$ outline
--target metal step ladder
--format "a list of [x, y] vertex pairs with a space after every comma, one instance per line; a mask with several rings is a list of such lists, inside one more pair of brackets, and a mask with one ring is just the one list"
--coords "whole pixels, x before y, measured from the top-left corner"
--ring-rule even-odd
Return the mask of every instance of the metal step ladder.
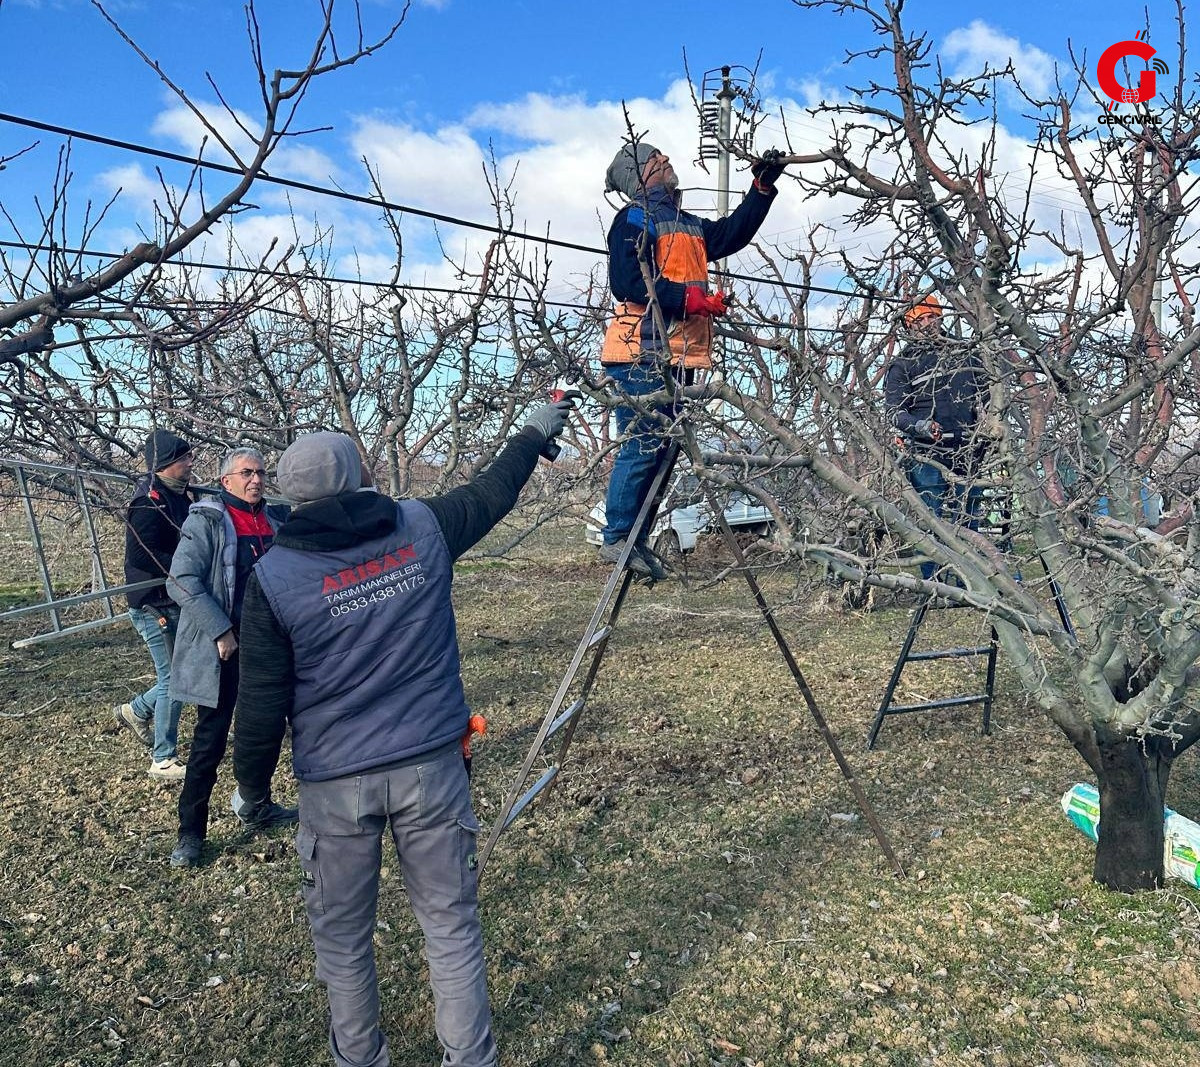
[[[873, 750], [886, 716], [982, 704], [981, 735], [990, 736], [996, 665], [999, 644], [995, 627], [990, 627], [990, 638], [987, 645], [911, 651], [929, 610], [947, 610], [968, 607], [962, 604], [935, 605], [933, 596], [922, 601], [915, 611], [874, 720], [867, 734], [866, 749]], [[907, 663], [987, 656], [983, 692], [946, 697], [912, 704], [893, 704], [892, 700]], [[1038, 558], [1045, 573], [1057, 613], [1065, 631], [1073, 635], [1074, 631], [1061, 589], [1044, 557], [1039, 554]]]
[[[990, 641], [985, 645], [913, 651], [913, 647], [922, 624], [930, 610], [948, 610], [966, 605], [945, 605], [934, 609], [933, 598], [929, 597], [922, 601], [913, 614], [912, 620], [886, 687], [881, 703], [867, 735], [866, 749], [873, 749], [886, 716], [940, 709], [982, 704], [982, 735], [989, 736], [991, 732], [990, 719], [993, 700], [998, 641], [994, 627], [990, 629]], [[924, 662], [948, 659], [962, 659], [986, 655], [986, 671], [983, 692], [946, 697], [910, 704], [893, 704], [892, 700], [906, 664], [913, 662]]]
[[[672, 439], [626, 541], [625, 549], [614, 566], [562, 680], [521, 767], [494, 821], [489, 835], [479, 856], [477, 869], [480, 877], [499, 838], [534, 800], [550, 793], [561, 771], [579, 719], [585, 707], [622, 607], [635, 576], [626, 566], [641, 531], [652, 524], [660, 506], [679, 456], [680, 444]], [[529, 785], [536, 764], [551, 741], [561, 733], [557, 758]], [[567, 702], [584, 662], [590, 655], [590, 660], [576, 696]]]
[[[628, 537], [625, 550], [616, 563], [539, 730], [495, 820], [477, 862], [480, 878], [500, 836], [537, 797], [547, 798], [561, 772], [575, 730], [596, 677], [623, 604], [634, 577], [626, 565], [639, 533], [654, 521], [681, 451], [679, 439], [672, 439]], [[899, 877], [906, 874], [879, 820], [824, 717], [783, 634], [711, 489], [704, 487], [709, 508], [794, 679], [804, 703], [851, 790], [885, 856]], [[557, 758], [531, 783], [535, 766], [551, 740], [561, 733]], [[568, 703], [568, 696], [586, 657], [592, 656], [577, 696]]]

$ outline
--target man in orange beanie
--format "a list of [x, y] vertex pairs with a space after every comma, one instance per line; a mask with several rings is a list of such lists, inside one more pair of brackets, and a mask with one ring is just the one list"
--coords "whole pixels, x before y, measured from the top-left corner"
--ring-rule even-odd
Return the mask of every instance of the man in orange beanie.
[[[982, 450], [976, 434], [977, 424], [986, 407], [986, 380], [975, 352], [943, 330], [943, 307], [932, 293], [910, 306], [903, 316], [911, 339], [887, 368], [884, 384], [885, 403], [893, 426], [905, 447], [909, 480], [933, 513], [974, 529], [982, 506], [982, 490], [970, 483], [977, 473]], [[931, 578], [937, 568], [931, 561], [921, 564], [922, 578]]]

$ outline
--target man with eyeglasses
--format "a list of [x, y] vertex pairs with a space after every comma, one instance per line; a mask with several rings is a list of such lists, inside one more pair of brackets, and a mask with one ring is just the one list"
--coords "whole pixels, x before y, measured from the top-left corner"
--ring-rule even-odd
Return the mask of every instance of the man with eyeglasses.
[[[250, 447], [231, 450], [222, 464], [220, 496], [201, 500], [191, 507], [171, 567], [168, 591], [181, 610], [171, 677], [171, 696], [181, 702], [197, 704], [197, 719], [179, 803], [179, 839], [169, 861], [176, 867], [198, 866], [207, 830], [210, 800], [220, 762], [226, 749], [239, 683], [238, 633], [243, 600], [252, 568], [269, 549], [287, 510], [268, 506], [263, 502], [265, 471], [263, 454]], [[298, 813], [268, 800], [254, 811], [238, 814], [245, 824], [259, 826], [295, 822]]]

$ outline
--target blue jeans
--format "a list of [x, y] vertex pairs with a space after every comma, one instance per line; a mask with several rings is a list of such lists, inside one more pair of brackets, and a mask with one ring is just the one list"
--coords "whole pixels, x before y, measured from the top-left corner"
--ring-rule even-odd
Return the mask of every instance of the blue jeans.
[[178, 724], [182, 707], [182, 702], [170, 700], [169, 691], [174, 640], [179, 618], [179, 608], [173, 605], [164, 608], [152, 607], [131, 608], [128, 614], [134, 626], [150, 651], [156, 674], [156, 683], [144, 693], [136, 696], [130, 702], [134, 713], [143, 719], [154, 721], [154, 740], [152, 755], [156, 761], [176, 756]]
[[[619, 451], [614, 464], [606, 498], [606, 526], [602, 534], [606, 545], [626, 539], [631, 530], [668, 446], [664, 422], [650, 415], [641, 415], [633, 408], [622, 406], [616, 408], [617, 429], [621, 436], [631, 434]], [[660, 364], [652, 359], [638, 363], [609, 365], [604, 370], [613, 379], [617, 391], [631, 397], [648, 395], [666, 388]], [[670, 419], [675, 416], [669, 405], [661, 405], [654, 410]], [[644, 528], [639, 536], [639, 544], [646, 541], [650, 529]], [[690, 381], [690, 372], [684, 372], [684, 382]]]
[[[926, 506], [937, 516], [972, 530], [978, 529], [983, 503], [983, 490], [973, 485], [965, 486], [948, 482], [943, 472], [935, 465], [916, 460], [908, 473], [909, 481], [918, 492]], [[921, 574], [923, 579], [931, 579], [939, 567], [933, 561], [921, 563]]]
[[389, 832], [396, 851], [407, 897], [423, 933], [435, 1012], [435, 1029], [444, 1049], [443, 1067], [497, 1067], [497, 1049], [493, 1038], [477, 894], [476, 849], [479, 826], [470, 804], [468, 781], [459, 744], [455, 743], [398, 767], [324, 781], [299, 783], [300, 825], [296, 840], [302, 875], [301, 887], [317, 960], [317, 978], [326, 985], [330, 1009], [330, 1044], [337, 1067], [386, 1067], [391, 1062], [387, 1041], [380, 1028], [380, 1005], [373, 940], [376, 924], [383, 835]]

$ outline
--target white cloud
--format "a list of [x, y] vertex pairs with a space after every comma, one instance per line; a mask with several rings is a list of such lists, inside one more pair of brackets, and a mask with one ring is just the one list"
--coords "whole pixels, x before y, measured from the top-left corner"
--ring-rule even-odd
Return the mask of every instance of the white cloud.
[[[229, 162], [229, 157], [213, 134], [195, 113], [178, 103], [159, 113], [152, 126], [152, 133], [175, 140], [187, 154], [197, 154], [203, 147], [206, 158], [223, 163]], [[198, 103], [197, 108], [204, 118], [243, 159], [253, 150], [254, 142], [239, 126], [243, 126], [257, 137], [259, 123], [245, 112], [235, 111], [236, 121], [221, 105]]]
[[[582, 96], [539, 93], [479, 105], [456, 122], [434, 127], [364, 115], [355, 121], [343, 153], [335, 157], [299, 141], [272, 163], [271, 172], [329, 186], [331, 174], [341, 187], [366, 194], [371, 189], [357, 161], [365, 157], [378, 176], [385, 198], [394, 203], [486, 225], [497, 224], [487, 177], [494, 159], [498, 182], [513, 198], [513, 229], [600, 249], [618, 200], [603, 193], [604, 172], [630, 127], [670, 155], [685, 189], [685, 207], [711, 217], [715, 204], [716, 167], [707, 173], [697, 165], [698, 124], [687, 82], [677, 81], [659, 98], [591, 102]], [[294, 205], [303, 237], [318, 225], [330, 235], [330, 273], [373, 280], [389, 279], [396, 260], [390, 234], [375, 208], [261, 184], [251, 197], [260, 210], [236, 216], [231, 225], [247, 256], [263, 251], [273, 237], [285, 244], [293, 240], [285, 197]], [[1035, 167], [1032, 212], [1039, 224], [1055, 231], [1064, 215], [1069, 238], [1088, 248], [1095, 246], [1069, 186], [1046, 155], [1036, 158], [1025, 137], [1002, 126], [993, 134], [988, 124], [943, 127], [944, 144], [934, 147], [973, 171], [980, 165], [1015, 203], [1024, 195], [1031, 164]], [[781, 193], [758, 237], [763, 246], [806, 251], [810, 232], [821, 253], [812, 264], [816, 283], [843, 289], [840, 253], [860, 261], [882, 252], [895, 234], [887, 220], [852, 228], [843, 221], [860, 203], [840, 195], [804, 197], [787, 176], [780, 181]], [[494, 233], [427, 219], [410, 211], [399, 219], [403, 234], [402, 283], [461, 288], [458, 265], [476, 271]], [[757, 147], [790, 145], [794, 152], [812, 152], [830, 143], [829, 116], [811, 117], [802, 109], [824, 94], [817, 83], [795, 82], [796, 96], [765, 100]], [[508, 243], [513, 256], [550, 258], [550, 299], [571, 300], [593, 280], [603, 290], [604, 254], [517, 241]], [[155, 182], [136, 167], [108, 174], [109, 182], [124, 184], [136, 207], [162, 196]], [[174, 109], [161, 118], [158, 130], [194, 147], [198, 128], [194, 118]], [[750, 248], [730, 261], [735, 273], [762, 276], [762, 259]], [[1052, 264], [1061, 253], [1043, 242], [1029, 247], [1022, 262]], [[841, 298], [813, 294], [814, 319], [824, 321]], [[750, 182], [744, 164], [734, 164], [731, 186], [734, 205]], [[886, 179], [899, 163], [898, 157], [873, 155], [867, 162]], [[867, 133], [850, 137], [851, 154], [866, 160]], [[976, 22], [973, 48], [996, 38], [984, 25]], [[737, 280], [732, 286], [744, 299], [756, 286]], [[782, 314], [783, 293], [762, 288]], [[825, 169], [819, 164], [809, 166], [809, 177]]]
[[[691, 94], [685, 81], [678, 81], [659, 99], [587, 102], [583, 97], [530, 94], [518, 99], [479, 105], [459, 123], [428, 131], [375, 118], [361, 119], [351, 143], [354, 154], [371, 159], [389, 200], [485, 223], [495, 221], [495, 212], [484, 176], [491, 141], [505, 146], [495, 159], [501, 185], [510, 189], [515, 203], [514, 228], [600, 249], [618, 199], [604, 196], [604, 173], [631, 128], [670, 156], [685, 190], [685, 207], [710, 215], [715, 205], [716, 166], [707, 173], [697, 165], [699, 133]], [[405, 219], [405, 272], [418, 271], [426, 278], [447, 277], [447, 268], [428, 244], [431, 227], [415, 217]], [[813, 216], [827, 217], [836, 209], [827, 201], [807, 206], [785, 186], [764, 230], [797, 230]], [[604, 260], [601, 254], [550, 248], [559, 294], [579, 285]], [[439, 228], [451, 255], [478, 256], [490, 235], [441, 224]], [[735, 164], [731, 182], [734, 205], [750, 182], [744, 165]], [[815, 141], [818, 127], [792, 133]], [[783, 142], [779, 131], [764, 133], [768, 140]]]
[[[260, 134], [260, 122], [245, 112], [236, 109], [232, 116], [222, 105], [201, 101], [196, 104], [199, 115], [180, 104], [172, 104], [157, 115], [151, 128], [153, 133], [172, 140], [188, 155], [197, 155], [203, 150], [205, 160], [226, 164], [232, 161], [210, 129], [205, 127], [207, 122], [244, 162], [251, 158], [256, 150], [255, 138]], [[319, 184], [342, 180], [342, 169], [328, 154], [302, 141], [284, 139], [274, 151], [267, 169], [294, 179]]]
[[959, 77], [978, 74], [987, 63], [994, 68], [1003, 68], [1012, 62], [1018, 82], [1034, 97], [1045, 97], [1054, 87], [1055, 58], [1035, 46], [1027, 45], [976, 18], [968, 26], [955, 29], [948, 34], [940, 50], [942, 57], [951, 61], [958, 60], [953, 74]]
[[125, 207], [129, 207], [131, 201], [136, 208], [143, 209], [149, 208], [163, 199], [163, 187], [156, 177], [149, 174], [138, 164], [130, 164], [105, 171], [98, 175], [95, 182], [110, 195], [119, 193]]

